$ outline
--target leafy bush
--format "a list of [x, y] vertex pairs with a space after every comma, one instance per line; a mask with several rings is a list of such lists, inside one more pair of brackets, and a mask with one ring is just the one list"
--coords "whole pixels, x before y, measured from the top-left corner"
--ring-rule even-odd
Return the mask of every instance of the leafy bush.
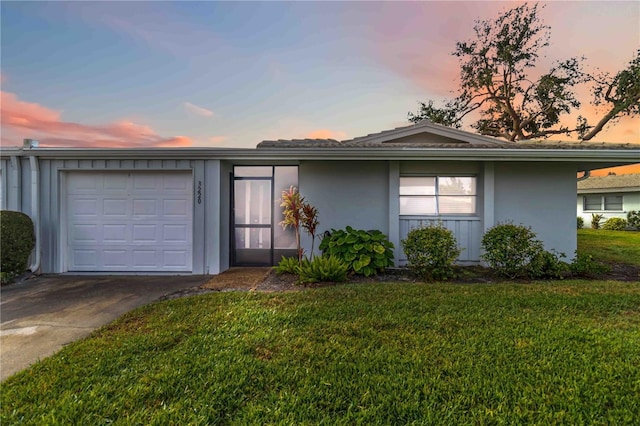
[[605, 217], [601, 214], [592, 214], [591, 223], [591, 228], [594, 229], [600, 229], [600, 224], [601, 220]]
[[629, 211], [627, 214], [627, 221], [629, 225], [629, 226], [633, 227], [637, 229], [640, 229], [640, 211], [634, 210], [633, 211]]
[[584, 226], [584, 219], [582, 217], [578, 216], [577, 219], [577, 229], [582, 229]]
[[349, 266], [339, 258], [329, 255], [331, 256], [315, 256], [312, 260], [304, 259], [299, 268], [299, 282], [304, 283], [327, 282], [342, 282], [346, 280], [349, 269]]
[[409, 262], [409, 266], [417, 275], [426, 280], [445, 280], [453, 276], [453, 263], [459, 255], [461, 251], [457, 246], [455, 237], [451, 231], [442, 226], [441, 224], [420, 228], [413, 229], [407, 234], [407, 238], [402, 241], [403, 248]]
[[349, 226], [344, 230], [331, 229], [331, 235], [324, 238], [319, 247], [325, 254], [332, 255], [341, 260], [348, 265], [350, 271], [360, 275], [369, 276], [374, 275], [388, 267], [393, 265], [393, 244], [389, 242], [387, 236], [378, 230], [368, 231], [360, 230], [356, 230]]
[[7, 281], [27, 270], [29, 257], [34, 247], [35, 239], [33, 224], [29, 216], [23, 213], [14, 211], [0, 211], [0, 245], [1, 263], [0, 268], [2, 272], [2, 280]]
[[571, 272], [575, 275], [581, 277], [586, 277], [595, 278], [611, 271], [611, 266], [595, 260], [591, 254], [584, 254], [576, 252], [575, 258], [569, 266]]
[[569, 265], [561, 259], [566, 258], [565, 253], [558, 253], [554, 250], [549, 251], [541, 251], [532, 258], [527, 268], [527, 273], [530, 278], [543, 279], [562, 279], [569, 268]]
[[620, 231], [624, 230], [627, 226], [627, 222], [625, 219], [621, 218], [613, 217], [614, 218], [610, 218], [603, 224], [602, 229], [607, 230], [613, 230]]
[[298, 269], [300, 265], [300, 261], [295, 257], [283, 257], [275, 268], [275, 270], [278, 275], [285, 274], [293, 274], [298, 275]]
[[528, 227], [521, 225], [515, 225], [511, 223], [505, 223], [494, 226], [485, 233], [482, 240], [482, 246], [485, 253], [480, 257], [488, 263], [490, 267], [500, 274], [512, 279], [527, 274], [527, 268], [531, 261], [543, 251], [543, 247], [542, 242], [536, 239], [536, 234]]

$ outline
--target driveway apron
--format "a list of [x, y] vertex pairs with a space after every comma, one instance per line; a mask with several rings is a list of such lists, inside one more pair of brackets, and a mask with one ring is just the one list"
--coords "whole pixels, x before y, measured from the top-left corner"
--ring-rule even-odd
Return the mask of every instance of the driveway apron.
[[87, 276], [54, 275], [38, 277], [19, 283], [0, 288], [0, 380], [3, 380], [39, 360], [55, 353], [65, 345], [89, 334], [94, 330], [112, 321], [130, 310], [149, 303], [174, 292], [202, 285], [209, 280], [211, 276]]

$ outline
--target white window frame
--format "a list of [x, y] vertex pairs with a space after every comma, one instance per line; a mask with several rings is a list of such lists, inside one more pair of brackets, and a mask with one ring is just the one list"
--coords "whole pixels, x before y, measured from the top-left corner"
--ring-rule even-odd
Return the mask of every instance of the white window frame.
[[[624, 212], [624, 194], [583, 194], [583, 211], [588, 212]], [[620, 209], [607, 209], [606, 197], [620, 197]], [[587, 209], [587, 197], [598, 197], [600, 200], [600, 204], [598, 209]]]
[[[400, 204], [400, 216], [417, 216], [440, 217], [450, 216], [457, 217], [477, 217], [478, 213], [478, 179], [476, 175], [443, 175], [400, 175], [400, 181], [404, 178], [435, 178], [435, 193], [432, 195], [415, 195], [401, 194], [401, 191], [399, 187], [399, 204], [402, 198], [434, 197], [435, 207], [435, 213], [426, 213], [410, 214], [402, 213]], [[474, 179], [474, 194], [456, 195], [443, 195], [439, 193], [440, 189], [440, 178], [470, 178]], [[473, 197], [474, 203], [473, 212], [451, 213], [440, 213], [440, 197]]]

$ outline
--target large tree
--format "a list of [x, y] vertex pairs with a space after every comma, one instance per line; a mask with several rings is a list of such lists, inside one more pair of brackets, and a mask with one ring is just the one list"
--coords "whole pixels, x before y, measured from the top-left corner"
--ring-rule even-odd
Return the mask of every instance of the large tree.
[[[544, 24], [538, 15], [538, 4], [531, 6], [525, 4], [505, 12], [495, 20], [475, 21], [475, 39], [457, 43], [453, 55], [460, 59], [460, 85], [456, 97], [445, 102], [442, 107], [437, 107], [433, 100], [421, 102], [419, 112], [407, 114], [411, 122], [418, 122], [425, 119], [459, 129], [469, 114], [480, 116], [472, 125], [480, 134], [504, 138], [510, 141], [541, 139], [557, 134], [574, 135], [583, 140], [590, 140], [607, 125], [623, 115], [640, 115], [640, 49], [636, 52], [628, 67], [614, 75], [603, 73], [596, 76], [585, 72], [582, 65], [584, 58], [572, 58], [555, 63], [548, 72], [542, 74], [535, 69], [541, 49], [549, 45], [550, 27]], [[579, 116], [575, 126], [569, 127], [561, 123], [562, 117], [581, 106], [573, 89], [580, 84], [590, 84], [594, 95], [592, 102], [606, 112], [594, 126], [583, 117]]]

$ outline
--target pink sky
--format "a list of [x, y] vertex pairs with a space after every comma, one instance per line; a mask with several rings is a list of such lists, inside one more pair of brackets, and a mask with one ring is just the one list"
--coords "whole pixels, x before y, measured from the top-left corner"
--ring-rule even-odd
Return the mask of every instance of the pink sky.
[[[407, 124], [406, 113], [417, 109], [417, 101], [444, 100], [457, 87], [458, 61], [451, 54], [457, 41], [471, 39], [474, 19], [491, 19], [519, 2], [450, 2], [406, 3], [266, 3], [262, 4], [200, 3], [65, 3], [58, 6], [35, 3], [6, 3], [3, 7], [1, 91], [2, 145], [20, 145], [23, 138], [39, 139], [42, 146], [99, 147], [207, 146], [250, 147], [264, 139], [311, 138], [347, 139]], [[640, 2], [548, 2], [539, 14], [551, 28], [551, 43], [540, 60], [541, 71], [555, 60], [585, 55], [588, 69], [613, 73], [625, 66], [640, 45]], [[625, 117], [595, 137], [599, 141], [640, 143], [640, 119]], [[594, 122], [603, 113], [590, 104], [589, 88], [580, 86], [577, 97], [583, 101], [579, 112]], [[39, 49], [37, 67], [27, 53]], [[569, 126], [574, 124], [578, 111], [564, 121]], [[32, 43], [29, 36], [55, 44]], [[68, 60], [59, 59], [67, 51]], [[27, 25], [32, 32], [21, 31]]]

